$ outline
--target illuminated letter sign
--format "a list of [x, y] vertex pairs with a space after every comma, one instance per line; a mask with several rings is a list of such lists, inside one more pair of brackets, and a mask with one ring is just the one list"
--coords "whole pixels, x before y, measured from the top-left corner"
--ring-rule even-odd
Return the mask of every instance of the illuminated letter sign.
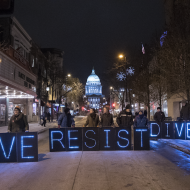
[[175, 138], [178, 139], [185, 139], [185, 129], [184, 125], [186, 124], [182, 123], [179, 123], [175, 122]]
[[162, 138], [167, 139], [173, 139], [174, 137], [174, 135], [173, 122], [162, 122], [161, 127], [162, 131], [161, 129], [162, 133]]
[[60, 128], [62, 129], [49, 129], [49, 142], [50, 152], [59, 151], [66, 151], [65, 140], [66, 142], [65, 133], [66, 135], [65, 128]]
[[159, 124], [154, 122], [155, 123], [151, 122], [150, 123], [150, 137], [159, 138], [161, 138], [160, 127], [160, 125]]
[[186, 137], [189, 141], [190, 137], [190, 123], [187, 123], [186, 126], [186, 133], [187, 135]]
[[149, 140], [149, 135], [150, 133], [147, 127], [143, 127], [145, 128], [134, 128], [134, 150], [148, 150], [150, 149]]
[[70, 128], [66, 128], [66, 132], [67, 136], [66, 139], [67, 151], [78, 151], [82, 150], [82, 128], [73, 128], [75, 129]]
[[99, 131], [99, 136], [100, 150], [115, 150], [115, 129], [114, 129], [110, 127], [106, 127], [104, 128], [100, 128]]
[[28, 133], [17, 133], [17, 150], [18, 162], [33, 162], [38, 161], [38, 136], [37, 132], [32, 132]]
[[0, 133], [0, 162], [17, 162], [16, 145], [16, 133]]
[[120, 129], [116, 129], [117, 136], [116, 140], [117, 138], [116, 143], [116, 150], [131, 150], [131, 129], [129, 128], [118, 128]]
[[83, 150], [86, 151], [90, 151], [99, 150], [98, 132], [98, 128], [88, 127], [84, 128], [83, 129]]

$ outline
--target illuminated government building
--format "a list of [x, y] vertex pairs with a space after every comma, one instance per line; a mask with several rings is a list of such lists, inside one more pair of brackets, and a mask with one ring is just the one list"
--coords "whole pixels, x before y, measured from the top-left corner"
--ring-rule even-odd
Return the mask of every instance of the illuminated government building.
[[95, 74], [95, 70], [93, 68], [91, 75], [88, 77], [85, 88], [85, 95], [88, 102], [88, 104], [89, 108], [93, 108], [98, 109], [101, 107], [101, 102], [103, 101], [101, 101], [104, 97], [104, 95], [102, 95], [102, 87], [99, 77]]

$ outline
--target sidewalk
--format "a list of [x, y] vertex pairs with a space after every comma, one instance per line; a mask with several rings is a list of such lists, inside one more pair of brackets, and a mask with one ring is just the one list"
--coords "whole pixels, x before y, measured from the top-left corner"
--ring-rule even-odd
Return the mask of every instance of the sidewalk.
[[174, 148], [183, 152], [190, 155], [190, 140], [173, 139], [172, 139], [159, 139], [159, 141], [165, 143], [173, 148]]
[[[55, 119], [54, 121], [49, 123], [49, 122], [46, 123], [46, 127], [42, 126], [38, 123], [37, 122], [33, 122], [29, 123], [29, 132], [38, 132], [38, 134], [43, 132], [49, 129], [49, 128], [53, 128], [57, 127], [57, 122]], [[0, 128], [0, 133], [7, 133], [8, 126], [3, 126], [1, 127]]]

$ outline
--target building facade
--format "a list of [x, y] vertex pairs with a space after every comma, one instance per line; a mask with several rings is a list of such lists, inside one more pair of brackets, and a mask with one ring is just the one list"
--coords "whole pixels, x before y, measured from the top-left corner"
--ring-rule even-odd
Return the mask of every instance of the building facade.
[[86, 85], [85, 88], [85, 96], [87, 100], [88, 108], [92, 108], [97, 109], [101, 108], [102, 100], [104, 97], [104, 95], [102, 95], [102, 87], [99, 77], [95, 74], [95, 70], [93, 69], [91, 74], [87, 79]]

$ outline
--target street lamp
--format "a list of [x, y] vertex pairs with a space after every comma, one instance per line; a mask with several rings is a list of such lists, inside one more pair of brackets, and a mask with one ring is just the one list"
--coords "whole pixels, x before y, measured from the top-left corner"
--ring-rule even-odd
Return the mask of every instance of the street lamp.
[[69, 77], [71, 77], [71, 74], [66, 75]]
[[113, 89], [112, 85], [110, 88], [111, 89]]
[[119, 58], [122, 59], [123, 57], [122, 53], [121, 55], [120, 53]]

